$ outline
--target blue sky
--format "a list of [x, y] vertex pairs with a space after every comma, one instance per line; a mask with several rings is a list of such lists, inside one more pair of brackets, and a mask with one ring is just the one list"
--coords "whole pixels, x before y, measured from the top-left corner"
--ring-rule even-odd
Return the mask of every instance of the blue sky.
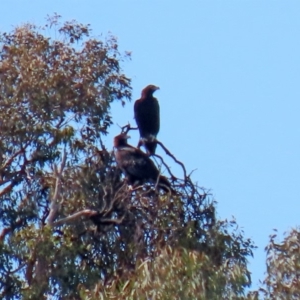
[[[253, 274], [253, 288], [257, 287], [258, 280], [264, 278], [265, 264], [265, 247], [274, 227], [281, 233], [299, 225], [300, 199], [300, 117], [300, 86], [300, 1], [226, 1], [172, 1], [168, 0], [152, 1], [143, 0], [93, 1], [11, 1], [1, 3], [1, 14], [0, 31], [6, 31], [27, 21], [44, 25], [46, 15], [56, 13], [62, 15], [64, 20], [76, 19], [79, 23], [90, 23], [95, 36], [110, 32], [118, 38], [121, 51], [132, 51], [132, 60], [123, 62], [124, 73], [132, 78], [133, 100], [139, 98], [141, 89], [151, 82], [162, 89], [156, 93], [161, 105], [161, 130], [158, 137], [187, 167], [189, 171], [196, 169], [192, 177], [201, 186], [211, 189], [218, 204], [218, 216], [224, 219], [234, 216], [247, 237], [251, 237], [258, 247], [249, 266]], [[113, 106], [114, 120], [122, 126], [129, 121], [134, 126], [132, 102], [124, 108], [119, 104]], [[106, 141], [112, 148], [112, 137], [120, 131], [115, 123]], [[132, 133], [132, 145], [137, 143], [137, 133]], [[172, 165], [174, 171], [181, 171]]]

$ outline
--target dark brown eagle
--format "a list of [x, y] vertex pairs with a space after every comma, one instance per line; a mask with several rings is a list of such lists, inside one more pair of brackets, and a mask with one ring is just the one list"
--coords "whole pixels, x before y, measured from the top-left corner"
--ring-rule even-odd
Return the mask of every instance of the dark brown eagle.
[[134, 108], [134, 116], [139, 129], [140, 135], [140, 140], [138, 146], [144, 145], [149, 155], [155, 154], [156, 147], [157, 145], [156, 141], [156, 137], [159, 131], [160, 127], [160, 110], [158, 101], [153, 95], [154, 92], [160, 88], [154, 85], [149, 85], [143, 89], [141, 94], [141, 98], [135, 101]]
[[114, 138], [114, 142], [116, 162], [125, 175], [127, 179], [128, 184], [133, 186], [137, 186], [147, 182], [150, 182], [156, 184], [165, 191], [171, 191], [170, 184], [166, 177], [162, 176], [152, 160], [144, 152], [139, 149], [132, 146], [127, 143], [128, 136], [124, 133], [119, 135]]

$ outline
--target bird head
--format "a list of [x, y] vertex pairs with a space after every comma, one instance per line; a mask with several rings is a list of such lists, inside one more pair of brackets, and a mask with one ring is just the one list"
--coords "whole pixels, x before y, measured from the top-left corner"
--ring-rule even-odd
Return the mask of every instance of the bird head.
[[155, 91], [160, 89], [159, 87], [151, 84], [147, 86], [142, 90], [142, 97], [152, 96]]
[[131, 137], [129, 136], [125, 133], [122, 133], [114, 137], [114, 147], [118, 147], [122, 146], [127, 145], [127, 139]]

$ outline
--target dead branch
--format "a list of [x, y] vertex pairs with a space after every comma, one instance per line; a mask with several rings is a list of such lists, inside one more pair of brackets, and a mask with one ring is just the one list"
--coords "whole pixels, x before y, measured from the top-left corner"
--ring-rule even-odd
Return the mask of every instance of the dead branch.
[[171, 172], [170, 167], [166, 164], [161, 156], [157, 154], [154, 154], [154, 156], [159, 158], [161, 161], [161, 162], [166, 168], [168, 172], [171, 177], [171, 180], [178, 180], [178, 178]]
[[[159, 144], [163, 149], [166, 153], [168, 155], [178, 164], [182, 167], [184, 175], [184, 178], [186, 182], [188, 176], [187, 175], [186, 169], [184, 165], [181, 161], [177, 160], [175, 156], [165, 147], [163, 143], [157, 140], [156, 139], [157, 144]], [[157, 156], [156, 154], [155, 156]]]
[[127, 124], [127, 125], [120, 127], [121, 129], [121, 133], [125, 133], [126, 134], [131, 130], [136, 130], [139, 128], [137, 127], [131, 127], [130, 123]]

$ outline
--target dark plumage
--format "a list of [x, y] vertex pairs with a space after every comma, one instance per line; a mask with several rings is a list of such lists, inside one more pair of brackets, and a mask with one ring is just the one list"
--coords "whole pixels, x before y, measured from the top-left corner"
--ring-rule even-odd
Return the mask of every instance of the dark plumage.
[[153, 85], [149, 85], [142, 90], [141, 98], [137, 100], [134, 105], [134, 116], [139, 129], [140, 135], [139, 148], [143, 143], [149, 155], [155, 154], [156, 147], [157, 145], [156, 141], [156, 137], [159, 131], [160, 127], [160, 110], [158, 101], [153, 95], [154, 92], [160, 88], [154, 85]]
[[116, 162], [125, 175], [127, 179], [129, 185], [136, 186], [142, 184], [146, 182], [158, 183], [158, 187], [159, 187], [166, 191], [171, 191], [170, 184], [166, 177], [160, 175], [159, 171], [152, 160], [143, 152], [139, 149], [132, 146], [127, 143], [128, 136], [125, 134], [120, 134], [114, 138], [114, 142]]

